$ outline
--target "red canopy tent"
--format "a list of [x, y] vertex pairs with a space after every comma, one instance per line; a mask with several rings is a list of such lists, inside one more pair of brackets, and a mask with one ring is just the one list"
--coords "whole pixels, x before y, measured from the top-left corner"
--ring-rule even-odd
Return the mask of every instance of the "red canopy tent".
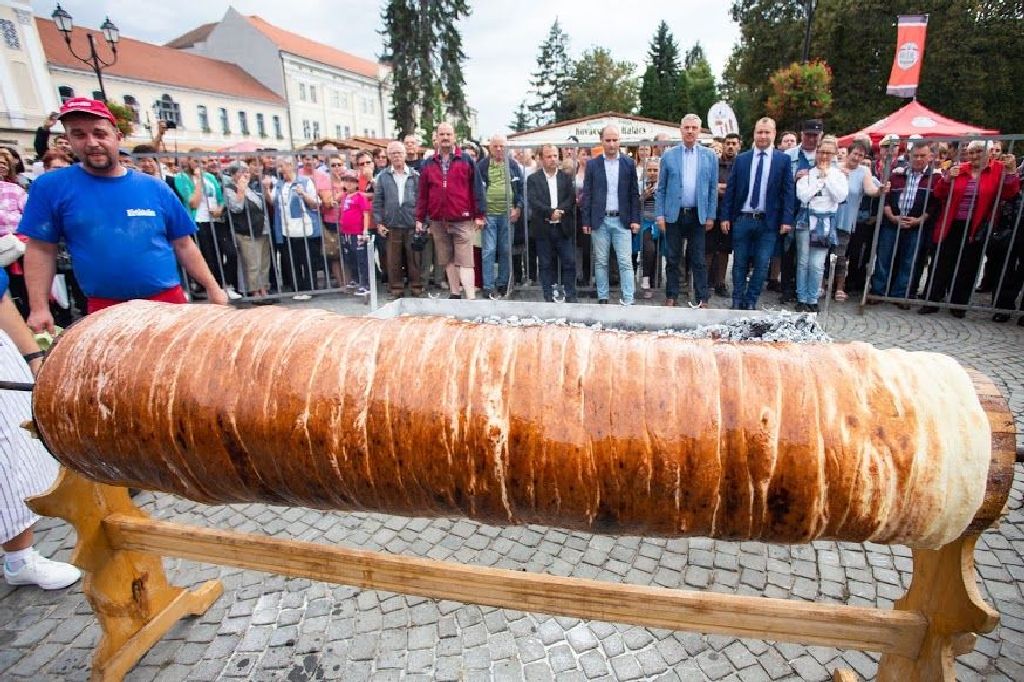
[[886, 134], [895, 134], [903, 138], [916, 134], [926, 138], [931, 137], [948, 137], [972, 135], [996, 135], [998, 131], [968, 125], [943, 116], [932, 111], [914, 99], [888, 116], [861, 130], [841, 137], [839, 141], [841, 146], [847, 146], [858, 136], [868, 135], [871, 139], [872, 145], [876, 147], [878, 143]]

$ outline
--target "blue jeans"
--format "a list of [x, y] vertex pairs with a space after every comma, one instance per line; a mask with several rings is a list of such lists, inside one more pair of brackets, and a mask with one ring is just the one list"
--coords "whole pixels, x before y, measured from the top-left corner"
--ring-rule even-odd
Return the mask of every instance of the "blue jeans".
[[[914, 268], [915, 255], [918, 253], [921, 228], [903, 229], [887, 225], [882, 225], [879, 233], [875, 267], [871, 280], [871, 294], [901, 298], [907, 297], [913, 268], [919, 270], [924, 256], [918, 254], [919, 264]], [[895, 251], [895, 260], [892, 259]]]
[[576, 288], [575, 246], [572, 234], [567, 237], [562, 235], [561, 226], [548, 224], [542, 227], [534, 232], [539, 275], [545, 302], [553, 299], [553, 286], [555, 282], [555, 271], [556, 257], [560, 264], [561, 281], [565, 296], [572, 299], [577, 295]]
[[634, 277], [631, 257], [632, 249], [632, 232], [622, 224], [618, 217], [605, 217], [600, 226], [592, 228], [592, 244], [598, 300], [609, 300], [609, 248], [614, 247], [618, 265], [620, 285], [623, 301], [628, 304], [632, 304], [634, 299]]
[[817, 304], [825, 263], [829, 249], [810, 245], [810, 229], [805, 228], [796, 230], [797, 261], [796, 278], [796, 290], [798, 302], [811, 305]]
[[696, 211], [681, 211], [678, 221], [666, 225], [665, 253], [666, 257], [666, 298], [674, 299], [678, 297], [680, 286], [680, 265], [682, 254], [682, 239], [687, 239], [686, 253], [687, 261], [694, 280], [695, 295], [698, 303], [707, 302], [708, 298], [707, 283], [707, 267], [705, 257], [705, 226], [699, 222]]
[[[758, 219], [741, 215], [732, 225], [733, 263], [733, 309], [755, 310], [758, 299], [766, 281], [772, 255], [775, 251], [777, 240], [777, 231], [772, 229], [763, 218]], [[753, 270], [748, 281], [747, 276], [751, 261], [753, 261]]]
[[358, 278], [358, 285], [365, 288], [369, 287], [369, 275], [366, 244], [360, 242], [359, 235], [349, 234], [342, 234], [342, 254], [347, 275], [350, 279], [357, 274]]
[[487, 215], [481, 236], [482, 276], [483, 288], [489, 290], [495, 289], [495, 283], [494, 264], [497, 256], [498, 268], [497, 286], [503, 288], [507, 287], [510, 279], [511, 257], [509, 219], [507, 214], [500, 215]]

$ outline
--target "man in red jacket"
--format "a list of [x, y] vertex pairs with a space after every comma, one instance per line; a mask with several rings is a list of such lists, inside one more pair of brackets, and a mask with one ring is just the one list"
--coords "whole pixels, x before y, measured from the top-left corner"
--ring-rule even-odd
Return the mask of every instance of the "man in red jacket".
[[421, 163], [419, 191], [416, 206], [416, 230], [423, 231], [428, 220], [439, 265], [445, 269], [450, 288], [450, 298], [475, 299], [473, 245], [474, 232], [482, 228], [485, 214], [484, 193], [474, 162], [455, 147], [455, 131], [450, 123], [441, 123], [436, 130], [437, 148], [433, 156]]

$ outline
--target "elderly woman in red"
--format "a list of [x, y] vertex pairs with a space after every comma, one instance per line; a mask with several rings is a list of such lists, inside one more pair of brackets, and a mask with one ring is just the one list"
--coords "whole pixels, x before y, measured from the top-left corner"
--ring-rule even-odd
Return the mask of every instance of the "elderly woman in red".
[[[932, 302], [942, 302], [952, 286], [951, 304], [967, 304], [974, 286], [983, 253], [986, 230], [998, 200], [1012, 199], [1020, 192], [1020, 178], [1015, 167], [1006, 167], [1001, 159], [989, 159], [984, 141], [975, 140], [969, 144], [965, 153], [966, 161], [950, 168], [936, 184], [935, 196], [945, 203], [933, 230], [933, 241], [937, 246], [937, 255], [928, 299]], [[921, 315], [937, 312], [938, 307], [927, 305], [918, 310]], [[955, 317], [964, 317], [965, 310], [951, 310]]]

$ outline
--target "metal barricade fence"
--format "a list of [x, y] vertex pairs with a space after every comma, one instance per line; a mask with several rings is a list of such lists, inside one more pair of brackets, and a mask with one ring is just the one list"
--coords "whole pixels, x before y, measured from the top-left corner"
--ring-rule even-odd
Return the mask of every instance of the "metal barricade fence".
[[919, 304], [918, 312], [928, 314], [945, 308], [960, 318], [969, 310], [993, 312], [1000, 321], [1021, 310], [1021, 295], [1024, 284], [1024, 231], [1021, 227], [1023, 203], [1020, 192], [1020, 168], [1013, 150], [1024, 134], [898, 140], [897, 152], [905, 155], [892, 157], [883, 152], [881, 181], [890, 185], [889, 192], [880, 200], [873, 222], [870, 253], [860, 306], [891, 302], [905, 309]]
[[[235, 300], [258, 303], [288, 298], [303, 300], [322, 294], [345, 294], [362, 297], [375, 306], [379, 284], [377, 243], [371, 218], [346, 234], [340, 219], [346, 205], [341, 171], [360, 172], [347, 161], [356, 155], [352, 150], [266, 150], [249, 153], [198, 152], [143, 154], [131, 155], [136, 168], [166, 181], [197, 223], [195, 241], [217, 283]], [[206, 298], [204, 289], [182, 269], [182, 280], [190, 298]], [[367, 204], [372, 213], [372, 200], [367, 196]]]

